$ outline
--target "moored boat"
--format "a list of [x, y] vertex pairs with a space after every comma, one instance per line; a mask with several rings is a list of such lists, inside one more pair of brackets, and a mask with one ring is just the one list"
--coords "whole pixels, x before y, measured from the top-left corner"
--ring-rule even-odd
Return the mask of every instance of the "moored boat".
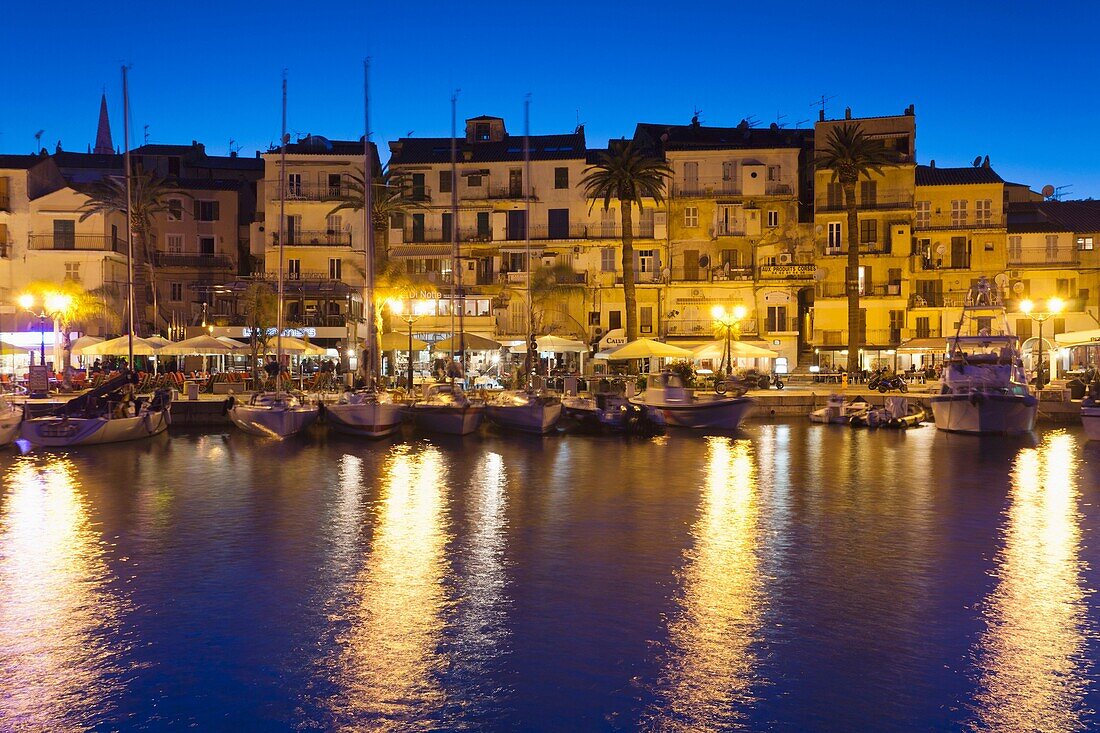
[[808, 416], [811, 422], [822, 424], [850, 424], [853, 418], [864, 415], [871, 409], [871, 405], [863, 398], [858, 396], [850, 401], [846, 401], [844, 395], [838, 394], [832, 394], [827, 399], [826, 406], [813, 411]]
[[948, 357], [944, 364], [940, 393], [931, 397], [931, 405], [937, 429], [958, 433], [1019, 435], [1032, 432], [1038, 410], [1038, 399], [1029, 389], [1016, 336], [1012, 334], [999, 289], [983, 277], [968, 293], [956, 334], [948, 339]]
[[1089, 440], [1095, 440], [1100, 441], [1100, 405], [1094, 400], [1089, 399], [1084, 402], [1081, 411], [1082, 422], [1086, 435]]
[[723, 396], [716, 394], [698, 395], [684, 386], [679, 376], [668, 371], [648, 374], [646, 390], [640, 395], [630, 399], [632, 403], [660, 409], [669, 425], [698, 429], [736, 430], [755, 404], [752, 399], [742, 396]]
[[150, 437], [165, 431], [170, 423], [171, 398], [168, 390], [159, 390], [150, 398], [134, 398], [128, 376], [121, 375], [66, 403], [47, 415], [22, 421], [22, 437], [33, 445], [43, 447], [67, 447], [128, 441]]
[[19, 434], [24, 414], [22, 407], [11, 402], [5, 397], [0, 396], [0, 447], [6, 446], [12, 443]]
[[491, 422], [504, 429], [536, 434], [545, 434], [554, 430], [562, 414], [562, 402], [558, 397], [522, 391], [517, 391], [494, 395], [492, 400], [486, 403], [485, 409], [486, 415]]
[[319, 415], [319, 407], [315, 404], [304, 403], [296, 396], [287, 392], [258, 392], [253, 395], [247, 403], [237, 402], [234, 397], [229, 397], [227, 414], [232, 422], [241, 430], [256, 435], [282, 439], [296, 434], [307, 428], [315, 422]]
[[326, 424], [337, 432], [374, 438], [381, 438], [395, 433], [401, 426], [405, 412], [405, 405], [392, 399], [388, 393], [373, 391], [365, 392], [347, 392], [342, 395], [338, 402], [324, 405], [323, 410]]
[[473, 401], [459, 388], [450, 384], [442, 383], [428, 386], [424, 399], [415, 402], [408, 408], [416, 428], [429, 432], [456, 435], [465, 435], [475, 432], [480, 425], [484, 414], [485, 405]]
[[606, 393], [598, 393], [589, 397], [574, 396], [562, 398], [562, 409], [563, 417], [571, 421], [578, 429], [596, 432], [613, 432], [640, 435], [656, 435], [664, 432], [666, 424], [663, 413], [658, 408], [632, 403], [620, 394]]

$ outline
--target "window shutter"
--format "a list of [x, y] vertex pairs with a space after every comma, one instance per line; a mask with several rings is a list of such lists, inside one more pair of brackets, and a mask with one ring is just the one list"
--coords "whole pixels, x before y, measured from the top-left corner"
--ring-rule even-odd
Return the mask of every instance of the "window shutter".
[[194, 220], [198, 221], [200, 217], [200, 203], [196, 198], [193, 202], [193, 216]]

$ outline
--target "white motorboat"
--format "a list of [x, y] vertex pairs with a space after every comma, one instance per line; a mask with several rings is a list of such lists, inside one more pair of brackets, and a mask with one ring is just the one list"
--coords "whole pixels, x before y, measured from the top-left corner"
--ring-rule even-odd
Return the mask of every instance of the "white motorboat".
[[1029, 391], [1016, 336], [1011, 332], [1002, 298], [997, 287], [983, 277], [968, 293], [956, 334], [948, 339], [948, 357], [944, 364], [940, 393], [930, 397], [936, 426], [939, 430], [972, 434], [994, 434], [1017, 435], [1032, 431], [1038, 411], [1038, 398]]
[[256, 435], [282, 439], [296, 434], [307, 428], [315, 422], [319, 415], [319, 407], [315, 404], [304, 403], [295, 395], [285, 392], [258, 392], [253, 395], [247, 403], [237, 402], [233, 396], [229, 397], [227, 413], [231, 421], [241, 430]]
[[1081, 412], [1083, 426], [1088, 439], [1100, 441], [1100, 405], [1092, 400], [1086, 400], [1083, 404]]
[[811, 422], [822, 424], [839, 424], [850, 425], [853, 417], [862, 416], [870, 410], [871, 406], [864, 398], [858, 397], [848, 402], [842, 394], [832, 394], [827, 399], [826, 406], [810, 413], [809, 418]]
[[618, 432], [630, 434], [649, 435], [664, 433], [666, 424], [663, 412], [657, 408], [633, 403], [620, 394], [608, 393], [597, 393], [591, 397], [572, 396], [562, 397], [563, 416], [573, 421], [576, 426], [582, 430]]
[[324, 405], [325, 422], [333, 429], [342, 433], [377, 438], [385, 437], [394, 433], [400, 428], [405, 411], [405, 404], [393, 401], [391, 396], [383, 392], [345, 392], [336, 403]]
[[151, 399], [133, 398], [127, 377], [122, 375], [56, 409], [52, 414], [24, 420], [22, 424], [22, 437], [35, 446], [48, 447], [67, 447], [128, 441], [150, 437], [165, 431], [170, 423], [171, 398], [168, 390], [158, 390]]
[[751, 398], [740, 396], [724, 396], [716, 394], [697, 394], [684, 386], [679, 376], [668, 371], [648, 375], [646, 389], [642, 394], [631, 399], [632, 403], [660, 409], [668, 425], [699, 429], [736, 430], [755, 404]]
[[483, 404], [471, 401], [467, 395], [458, 388], [450, 384], [443, 383], [430, 385], [423, 399], [414, 403], [408, 408], [416, 428], [429, 432], [456, 435], [467, 435], [477, 430], [481, 423], [485, 408]]
[[0, 396], [0, 447], [10, 445], [19, 434], [24, 415], [23, 407], [9, 401], [6, 397]]
[[551, 432], [556, 426], [562, 414], [562, 401], [557, 397], [522, 391], [511, 391], [501, 394], [495, 395], [493, 399], [486, 403], [485, 410], [488, 419], [496, 425], [507, 430], [515, 430], [527, 433], [544, 434]]

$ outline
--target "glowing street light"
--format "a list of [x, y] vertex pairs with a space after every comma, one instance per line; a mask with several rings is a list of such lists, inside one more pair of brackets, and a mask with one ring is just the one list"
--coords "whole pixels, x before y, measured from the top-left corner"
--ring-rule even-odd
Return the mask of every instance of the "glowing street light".
[[391, 312], [402, 319], [407, 324], [408, 330], [408, 361], [407, 388], [411, 394], [413, 387], [413, 325], [421, 316], [414, 307], [411, 300], [406, 304], [396, 299], [392, 299], [388, 301]]
[[735, 338], [739, 340], [741, 323], [747, 315], [747, 309], [742, 305], [734, 306], [732, 310], [728, 312], [722, 305], [716, 305], [711, 309], [711, 314], [715, 322], [715, 330], [724, 335], [725, 341], [725, 348], [723, 358], [726, 376], [732, 373], [731, 341]]
[[1047, 302], [1046, 310], [1036, 310], [1034, 302], [1027, 298], [1019, 304], [1020, 311], [1031, 320], [1039, 324], [1038, 337], [1039, 350], [1036, 380], [1036, 391], [1041, 390], [1044, 385], [1043, 336], [1043, 324], [1049, 318], [1063, 311], [1065, 307], [1064, 301], [1057, 297], [1052, 297]]

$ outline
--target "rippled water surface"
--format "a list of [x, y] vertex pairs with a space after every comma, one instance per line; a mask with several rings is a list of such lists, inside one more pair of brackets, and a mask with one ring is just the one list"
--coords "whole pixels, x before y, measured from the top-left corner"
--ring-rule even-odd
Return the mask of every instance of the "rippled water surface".
[[750, 424], [734, 437], [677, 433], [648, 441], [572, 436], [535, 439], [486, 434], [464, 439], [361, 442], [317, 434], [279, 444], [237, 433], [163, 435], [149, 442], [52, 454], [0, 454], [0, 730], [455, 730], [610, 731], [1094, 730], [1099, 727], [1096, 579], [1100, 444], [1087, 444], [1079, 428], [1048, 430], [1027, 441], [948, 436], [928, 427], [910, 432], [854, 431], [799, 422]]

